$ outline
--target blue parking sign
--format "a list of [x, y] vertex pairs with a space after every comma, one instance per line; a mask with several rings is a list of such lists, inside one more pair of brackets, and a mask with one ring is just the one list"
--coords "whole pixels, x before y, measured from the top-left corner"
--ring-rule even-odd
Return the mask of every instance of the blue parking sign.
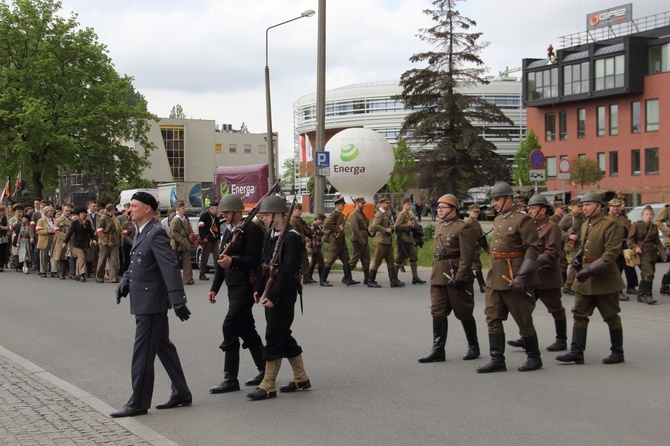
[[326, 151], [316, 151], [315, 154], [315, 167], [318, 168], [325, 168], [330, 167], [330, 153]]

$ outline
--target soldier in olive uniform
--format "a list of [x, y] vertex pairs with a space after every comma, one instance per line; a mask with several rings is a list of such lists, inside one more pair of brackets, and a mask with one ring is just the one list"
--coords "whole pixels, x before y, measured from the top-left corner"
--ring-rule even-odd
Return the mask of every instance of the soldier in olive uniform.
[[[670, 245], [670, 204], [666, 204], [656, 215], [653, 221], [664, 235], [664, 242], [667, 250]], [[670, 267], [667, 273], [663, 275], [660, 293], [662, 295], [670, 295]]]
[[407, 197], [402, 200], [402, 204], [403, 210], [399, 213], [394, 226], [397, 236], [397, 240], [398, 252], [395, 261], [395, 269], [397, 274], [401, 266], [403, 266], [409, 257], [412, 274], [412, 284], [425, 284], [426, 282], [418, 277], [418, 249], [414, 241], [414, 233], [413, 235], [414, 226], [419, 224], [411, 210], [411, 200]]
[[[556, 200], [553, 205], [554, 214], [550, 216], [549, 220], [558, 226], [561, 220], [565, 214], [567, 207], [562, 200]], [[562, 277], [563, 282], [565, 282], [567, 275], [567, 271], [568, 265], [567, 258], [565, 250], [565, 242], [561, 239], [559, 255], [559, 266]]]
[[354, 200], [355, 208], [354, 212], [350, 215], [350, 226], [352, 234], [350, 241], [351, 241], [353, 253], [349, 264], [350, 270], [354, 270], [360, 258], [360, 260], [364, 275], [364, 284], [367, 284], [369, 279], [370, 263], [371, 257], [368, 242], [369, 233], [368, 228], [369, 220], [362, 211], [366, 203], [364, 197], [359, 197]]
[[619, 299], [622, 301], [628, 301], [631, 299], [626, 294], [636, 294], [639, 292], [636, 288], [638, 281], [636, 272], [634, 267], [627, 266], [623, 253], [623, 249], [627, 249], [627, 241], [630, 229], [631, 229], [631, 222], [622, 212], [624, 203], [619, 198], [614, 198], [608, 202], [610, 216], [620, 227], [622, 231], [622, 238], [623, 242], [622, 246], [622, 251], [620, 255], [617, 259], [617, 263], [620, 273], [625, 271], [627, 287], [626, 293], [620, 293]]
[[98, 239], [98, 243], [100, 247], [96, 272], [96, 282], [103, 284], [107, 262], [109, 259], [109, 275], [110, 283], [119, 283], [119, 277], [118, 273], [119, 265], [118, 257], [120, 241], [114, 217], [115, 207], [112, 203], [106, 206], [104, 214], [98, 220], [96, 232]]
[[374, 238], [374, 253], [372, 266], [370, 272], [370, 277], [368, 283], [368, 287], [378, 288], [382, 286], [376, 282], [377, 271], [383, 261], [386, 260], [391, 287], [402, 287], [406, 285], [398, 280], [396, 271], [394, 267], [394, 258], [392, 240], [393, 229], [391, 226], [391, 218], [389, 210], [390, 204], [390, 200], [385, 197], [379, 200], [379, 208], [375, 214], [371, 223], [370, 229]]
[[589, 318], [596, 307], [609, 327], [611, 343], [611, 355], [602, 360], [606, 364], [614, 364], [624, 362], [622, 325], [620, 316], [619, 293], [625, 286], [615, 261], [622, 248], [622, 231], [614, 220], [602, 212], [604, 201], [595, 191], [589, 191], [581, 199], [586, 220], [582, 227], [583, 241], [583, 250], [572, 262], [578, 272], [576, 276], [577, 281], [573, 285], [573, 289], [576, 293], [572, 311], [574, 319], [573, 334], [570, 352], [557, 357], [557, 361], [583, 364]]
[[122, 237], [123, 249], [122, 249], [124, 258], [123, 267], [123, 272], [120, 271], [121, 276], [128, 269], [130, 262], [130, 254], [134, 239], [137, 228], [133, 220], [132, 216], [129, 211], [126, 215], [125, 221], [122, 225]]
[[480, 374], [506, 370], [504, 353], [505, 345], [505, 337], [503, 322], [511, 313], [519, 328], [527, 356], [527, 361], [518, 368], [519, 371], [533, 371], [542, 367], [537, 335], [532, 318], [536, 300], [532, 293], [533, 289], [539, 282], [536, 272], [538, 268], [537, 260], [539, 253], [538, 245], [539, 239], [537, 228], [531, 217], [518, 211], [513, 201], [513, 191], [510, 185], [504, 182], [498, 182], [493, 187], [490, 194], [493, 204], [498, 214], [495, 219], [490, 248], [491, 266], [488, 274], [485, 301], [485, 311], [489, 336], [491, 361], [477, 370]]
[[631, 227], [626, 241], [628, 248], [633, 250], [640, 255], [640, 263], [641, 279], [638, 290], [637, 297], [638, 302], [643, 302], [649, 304], [653, 304], [657, 302], [652, 295], [652, 288], [655, 272], [655, 263], [660, 259], [665, 263], [668, 258], [663, 245], [658, 234], [658, 227], [652, 222], [654, 215], [653, 210], [651, 206], [646, 206], [643, 210], [642, 216], [643, 220], [633, 223]]
[[308, 273], [309, 267], [309, 260], [307, 248], [311, 245], [313, 236], [310, 227], [302, 217], [302, 204], [296, 203], [293, 214], [291, 217], [290, 224], [298, 231], [304, 242], [305, 246], [302, 257], [301, 269], [303, 276], [303, 284], [309, 284], [316, 283]]
[[488, 244], [480, 223], [479, 224], [480, 207], [476, 204], [474, 204], [469, 207], [469, 216], [465, 223], [472, 227], [479, 245], [475, 247], [475, 254], [472, 269], [478, 282], [481, 294], [485, 293], [485, 283], [482, 271], [483, 267], [480, 256], [482, 247], [487, 253], [488, 249]]
[[[538, 246], [540, 253], [537, 260], [539, 267], [537, 273], [539, 278], [539, 282], [534, 291], [535, 298], [541, 300], [554, 319], [556, 334], [556, 339], [554, 343], [547, 347], [547, 351], [561, 351], [567, 349], [567, 332], [566, 313], [561, 300], [562, 295], [561, 290], [563, 283], [559, 267], [559, 259], [562, 248], [562, 233], [556, 224], [550, 221], [550, 215], [553, 209], [544, 196], [536, 194], [528, 202], [528, 213], [537, 225], [539, 240]], [[513, 347], [524, 347], [523, 338], [517, 339], [506, 342]]]
[[344, 227], [346, 222], [346, 218], [342, 212], [346, 201], [341, 197], [334, 201], [335, 209], [331, 214], [325, 224], [325, 236], [329, 244], [329, 251], [322, 274], [320, 278], [320, 286], [333, 286], [327, 279], [331, 268], [335, 260], [339, 258], [343, 265], [344, 275], [342, 282], [348, 286], [361, 283], [353, 280], [349, 263], [350, 259], [344, 233]]
[[322, 249], [322, 240], [324, 232], [323, 225], [326, 218], [325, 214], [321, 213], [317, 213], [314, 221], [310, 227], [313, 237], [309, 248], [311, 251], [311, 258], [309, 272], [308, 274], [311, 279], [315, 268], [316, 266], [319, 277], [321, 277], [324, 265], [324, 259]]
[[[582, 205], [580, 199], [574, 199], [570, 201], [571, 208], [571, 212], [564, 216], [558, 224], [563, 233], [563, 238], [566, 254], [569, 254], [571, 259], [574, 258], [581, 248], [581, 228], [585, 218], [582, 209]], [[570, 265], [568, 267], [566, 279], [562, 290], [564, 294], [575, 295], [571, 288], [575, 278], [575, 271]]]
[[473, 316], [474, 302], [472, 266], [476, 252], [479, 248], [473, 226], [465, 223], [459, 217], [459, 203], [455, 196], [448, 194], [439, 198], [437, 204], [437, 215], [442, 221], [436, 228], [433, 241], [434, 253], [433, 267], [430, 282], [431, 314], [433, 321], [433, 347], [429, 354], [419, 359], [420, 363], [446, 361], [445, 349], [448, 323], [447, 317], [453, 311], [457, 319], [461, 321], [468, 343], [468, 350], [463, 359], [470, 360], [481, 356], [476, 329], [476, 322]]

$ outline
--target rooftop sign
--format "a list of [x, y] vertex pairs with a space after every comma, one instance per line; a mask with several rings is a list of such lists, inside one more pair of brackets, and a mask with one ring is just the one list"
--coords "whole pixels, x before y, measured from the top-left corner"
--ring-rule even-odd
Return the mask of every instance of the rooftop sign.
[[630, 3], [625, 5], [619, 6], [605, 10], [603, 10], [593, 13], [587, 14], [587, 29], [588, 31], [611, 26], [615, 24], [623, 23], [632, 21], [632, 3]]

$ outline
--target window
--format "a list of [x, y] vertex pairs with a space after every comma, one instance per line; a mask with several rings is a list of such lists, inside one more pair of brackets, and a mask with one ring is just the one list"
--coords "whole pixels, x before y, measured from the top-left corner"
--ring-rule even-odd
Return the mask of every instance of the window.
[[237, 145], [235, 144], [230, 144], [229, 147], [229, 153], [237, 153]]
[[618, 135], [618, 104], [613, 104], [609, 106], [610, 117], [609, 122], [609, 133], [612, 137]]
[[624, 87], [624, 75], [625, 71], [624, 64], [624, 55], [618, 55], [618, 56], [602, 59], [595, 60], [595, 90], [597, 91]]
[[558, 68], [551, 68], [540, 71], [527, 73], [527, 96], [528, 100], [545, 99], [547, 98], [558, 97]]
[[651, 175], [654, 174], [659, 174], [659, 157], [658, 148], [646, 148], [645, 151], [645, 174]]
[[567, 140], [567, 112], [563, 111], [562, 111], [560, 112], [559, 113], [559, 136], [560, 140]]
[[611, 151], [613, 152], [609, 152], [609, 160], [610, 176], [613, 177], [617, 177], [618, 175], [618, 152], [616, 151]]
[[634, 175], [640, 175], [641, 166], [640, 165], [640, 150], [638, 149], [634, 149], [632, 150], [631, 151], [631, 174]]
[[249, 144], [245, 144], [244, 147], [244, 153], [247, 154], [251, 154], [252, 152], [251, 145]]
[[605, 114], [605, 106], [599, 106], [596, 108], [597, 126], [597, 135], [598, 137], [605, 136], [606, 117]]
[[222, 152], [222, 144], [215, 144], [215, 151], [217, 154], [221, 154]]
[[584, 63], [569, 65], [563, 67], [563, 85], [564, 95], [571, 95], [585, 93], [589, 91], [589, 62], [582, 62]]
[[549, 142], [554, 141], [556, 136], [555, 129], [555, 113], [546, 113], [545, 116], [545, 141]]
[[586, 132], [585, 130], [586, 126], [586, 110], [584, 109], [578, 109], [577, 112], [577, 128], [578, 130], [577, 135], [578, 139], [582, 139], [585, 138]]
[[172, 176], [174, 181], [184, 181], [184, 152], [185, 148], [184, 143], [184, 126], [160, 126], [161, 134]]
[[578, 154], [578, 158], [581, 159], [586, 159], [586, 154], [584, 153], [580, 153], [582, 154]]
[[645, 126], [647, 132], [655, 131], [659, 131], [659, 99], [654, 99], [646, 101]]
[[631, 133], [640, 133], [640, 126], [641, 122], [640, 111], [640, 101], [635, 101], [631, 103]]
[[264, 145], [259, 145], [259, 154], [265, 154], [266, 152], [266, 146]]
[[599, 152], [601, 153], [597, 153], [597, 157], [598, 165], [601, 171], [604, 172], [606, 171], [606, 156], [604, 152]]
[[670, 44], [666, 44], [662, 45], [654, 46], [649, 48], [649, 61], [648, 74], [655, 74], [670, 71]]
[[546, 160], [546, 169], [548, 178], [556, 178], [557, 172], [557, 168], [556, 157], [547, 157]]

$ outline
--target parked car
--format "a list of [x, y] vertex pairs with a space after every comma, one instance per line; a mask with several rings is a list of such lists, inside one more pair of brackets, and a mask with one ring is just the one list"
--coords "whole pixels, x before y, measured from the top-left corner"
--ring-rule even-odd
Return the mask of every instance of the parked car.
[[[657, 215], [660, 210], [667, 204], [663, 203], [647, 203], [635, 207], [628, 211], [626, 215], [632, 223], [633, 222], [642, 221], [642, 214], [643, 210], [647, 205], [651, 206], [654, 212], [654, 215]], [[659, 230], [659, 235], [661, 242], [665, 242], [664, 238], [664, 234]]]
[[[200, 239], [198, 229], [199, 218], [194, 216], [189, 217], [189, 222], [193, 230], [193, 232], [190, 237], [190, 252], [193, 266], [199, 267], [203, 249], [200, 243]], [[211, 255], [210, 256], [207, 264], [211, 272], [216, 267]], [[217, 245], [217, 254], [219, 249]]]

